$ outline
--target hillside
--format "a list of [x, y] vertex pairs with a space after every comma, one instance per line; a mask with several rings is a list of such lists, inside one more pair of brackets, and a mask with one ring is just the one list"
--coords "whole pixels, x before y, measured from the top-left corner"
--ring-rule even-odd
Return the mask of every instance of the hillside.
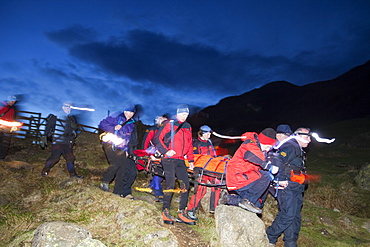
[[[161, 204], [155, 203], [153, 196], [143, 192], [134, 191], [135, 201], [127, 200], [102, 191], [98, 188], [102, 174], [108, 167], [97, 134], [84, 133], [79, 136], [75, 147], [78, 171], [86, 177], [82, 180], [70, 180], [66, 172], [65, 163], [63, 159], [54, 167], [49, 177], [44, 178], [39, 175], [45, 161], [49, 154], [49, 148], [43, 150], [26, 139], [14, 139], [8, 156], [5, 161], [0, 161], [0, 232], [0, 246], [30, 246], [34, 231], [42, 223], [58, 220], [77, 224], [91, 231], [94, 239], [98, 239], [107, 246], [156, 246], [154, 240], [147, 240], [147, 236], [156, 233], [162, 244], [170, 246], [177, 241], [179, 246], [217, 246], [217, 236], [214, 216], [201, 209], [198, 224], [190, 227], [185, 225], [177, 224], [173, 227], [162, 224], [160, 213]], [[321, 181], [312, 181], [305, 195], [305, 201], [302, 213], [302, 228], [298, 244], [302, 246], [370, 246], [370, 192], [358, 187], [354, 180], [362, 166], [367, 165], [370, 158], [369, 130], [370, 118], [338, 122], [320, 129], [330, 137], [336, 137], [337, 141], [330, 145], [314, 143], [309, 147], [307, 165], [310, 172], [321, 176]], [[277, 211], [276, 202], [269, 196], [261, 218], [268, 227]], [[135, 187], [145, 188], [147, 183], [147, 175], [141, 171], [135, 183]], [[175, 197], [173, 201], [174, 215], [177, 201]], [[277, 246], [283, 246], [280, 238]]]
[[312, 83], [304, 86], [297, 86], [285, 81], [272, 82], [261, 87], [237, 96], [230, 97], [220, 100], [218, 104], [207, 107], [191, 117], [189, 121], [195, 129], [204, 124], [211, 126], [216, 131], [222, 133], [231, 133], [240, 134], [246, 131], [259, 131], [266, 127], [275, 127], [282, 123], [288, 123], [294, 128], [304, 125], [315, 129], [328, 124], [332, 124], [338, 121], [350, 119], [370, 116], [370, 60], [368, 62], [360, 66], [354, 68], [340, 76], [331, 80]]

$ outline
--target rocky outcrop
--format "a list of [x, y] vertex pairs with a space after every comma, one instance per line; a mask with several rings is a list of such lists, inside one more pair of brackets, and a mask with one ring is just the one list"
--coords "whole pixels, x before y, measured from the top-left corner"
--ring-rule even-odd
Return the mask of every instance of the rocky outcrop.
[[71, 246], [69, 247], [77, 246], [81, 247], [84, 246], [97, 247], [101, 247], [106, 246], [97, 240], [93, 240], [90, 232], [86, 229], [75, 224], [57, 221], [55, 222], [51, 222], [40, 225], [36, 230], [32, 242], [32, 247], [38, 247], [61, 246]]
[[358, 174], [355, 178], [356, 183], [363, 189], [368, 190], [370, 190], [370, 164], [365, 164], [360, 170]]
[[219, 237], [219, 242], [221, 247], [231, 246], [236, 247], [263, 247], [268, 246], [269, 243], [265, 231], [265, 226], [262, 220], [254, 213], [249, 212], [245, 210], [235, 206], [219, 205], [216, 209], [215, 213], [216, 227], [217, 232]]

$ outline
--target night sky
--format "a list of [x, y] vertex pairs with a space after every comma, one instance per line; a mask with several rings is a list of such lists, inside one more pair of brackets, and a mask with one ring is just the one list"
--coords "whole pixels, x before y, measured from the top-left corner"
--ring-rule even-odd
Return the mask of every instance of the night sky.
[[67, 101], [78, 107], [91, 107], [97, 111], [82, 114], [87, 118], [83, 123], [94, 126], [110, 112], [120, 111], [128, 103], [141, 105], [140, 119], [147, 124], [153, 124], [154, 117], [166, 113], [175, 114], [177, 104], [187, 103], [193, 111], [215, 104], [223, 98], [244, 93], [272, 81], [285, 80], [297, 85], [332, 79], [370, 59], [370, 1], [366, 0], [258, 1], [238, 0], [219, 1], [183, 0], [139, 0], [135, 1], [117, 0], [31, 0], [0, 0], [0, 99], [5, 100], [9, 94], [20, 95], [19, 109], [29, 111], [40, 112], [44, 115], [60, 111], [62, 103]]

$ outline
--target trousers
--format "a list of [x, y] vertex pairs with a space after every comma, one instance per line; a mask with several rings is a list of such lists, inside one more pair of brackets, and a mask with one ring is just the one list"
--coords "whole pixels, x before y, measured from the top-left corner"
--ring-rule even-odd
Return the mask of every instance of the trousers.
[[135, 162], [131, 159], [127, 157], [126, 151], [112, 147], [112, 145], [108, 143], [103, 143], [103, 148], [105, 152], [106, 157], [110, 166], [108, 167], [107, 171], [103, 174], [102, 181], [103, 182], [108, 184], [114, 180], [115, 180], [115, 183], [113, 191], [114, 194], [121, 195], [124, 197], [132, 193], [132, 185], [135, 180], [137, 174], [137, 170]]
[[168, 159], [162, 159], [162, 165], [164, 170], [165, 176], [166, 185], [165, 190], [163, 201], [163, 210], [168, 208], [169, 210], [173, 194], [172, 190], [175, 188], [176, 177], [179, 180], [181, 192], [180, 190], [180, 202], [179, 209], [182, 210], [186, 209], [187, 204], [190, 185], [188, 175], [187, 168], [185, 164], [184, 160], [176, 159]]
[[302, 190], [294, 188], [298, 186], [303, 186], [293, 182], [290, 182], [287, 188], [279, 192], [278, 196], [279, 206], [279, 210], [277, 215], [271, 226], [267, 228], [266, 232], [270, 243], [275, 244], [280, 236], [284, 233], [283, 239], [286, 247], [296, 247], [300, 229], [301, 225], [301, 211], [303, 204], [303, 194]]

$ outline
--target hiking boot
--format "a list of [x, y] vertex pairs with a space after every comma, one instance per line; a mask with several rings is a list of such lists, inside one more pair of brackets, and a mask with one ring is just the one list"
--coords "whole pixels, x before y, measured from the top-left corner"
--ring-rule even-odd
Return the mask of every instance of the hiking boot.
[[259, 214], [263, 212], [262, 211], [261, 209], [257, 207], [247, 199], [244, 199], [240, 202], [239, 202], [238, 206], [251, 212]]
[[195, 209], [193, 209], [188, 211], [187, 212], [187, 213], [190, 219], [194, 220], [195, 221], [199, 220], [198, 219], [196, 216], [196, 214]]
[[76, 174], [74, 174], [70, 176], [70, 178], [74, 178], [83, 179], [84, 177], [84, 176]]
[[196, 225], [196, 222], [188, 216], [188, 214], [183, 210], [179, 210], [178, 213], [178, 217], [176, 221], [180, 223], [184, 223], [190, 225]]
[[45, 167], [42, 169], [41, 176], [46, 177], [47, 177], [50, 170], [50, 168], [46, 167]]
[[108, 190], [109, 192], [109, 184], [107, 183], [102, 182], [100, 186], [100, 189], [107, 192]]
[[165, 224], [174, 224], [174, 219], [170, 213], [169, 209], [164, 209], [162, 212], [162, 217]]

